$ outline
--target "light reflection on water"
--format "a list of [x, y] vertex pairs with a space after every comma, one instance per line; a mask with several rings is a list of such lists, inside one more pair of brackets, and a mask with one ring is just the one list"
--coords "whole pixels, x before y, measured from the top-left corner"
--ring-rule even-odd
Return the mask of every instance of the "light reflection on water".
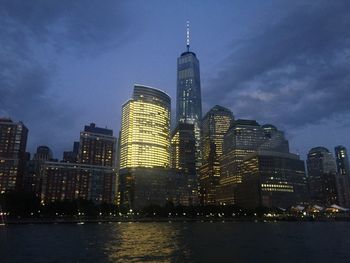
[[107, 243], [105, 249], [109, 255], [109, 259], [113, 262], [119, 259], [130, 262], [138, 262], [142, 261], [157, 262], [190, 262], [191, 254], [184, 240], [182, 231], [180, 227], [170, 223], [121, 223], [113, 226], [110, 233], [113, 238]]
[[101, 263], [108, 262], [232, 262], [236, 263], [257, 262], [318, 262], [350, 262], [350, 222], [282, 222], [270, 223], [238, 222], [222, 222], [162, 223], [157, 222], [149, 223], [132, 223], [88, 224], [81, 225], [73, 224], [11, 225], [0, 228], [0, 263], [15, 262], [85, 262]]

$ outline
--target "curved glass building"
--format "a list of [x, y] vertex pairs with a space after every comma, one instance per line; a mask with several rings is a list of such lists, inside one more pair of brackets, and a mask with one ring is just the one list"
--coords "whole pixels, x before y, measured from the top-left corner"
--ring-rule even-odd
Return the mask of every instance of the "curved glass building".
[[134, 87], [133, 97], [122, 106], [122, 120], [120, 148], [120, 169], [126, 168], [147, 167], [152, 168], [156, 167], [163, 168], [168, 168], [170, 165], [170, 119], [171, 99], [166, 93], [154, 88], [142, 85], [135, 84]]

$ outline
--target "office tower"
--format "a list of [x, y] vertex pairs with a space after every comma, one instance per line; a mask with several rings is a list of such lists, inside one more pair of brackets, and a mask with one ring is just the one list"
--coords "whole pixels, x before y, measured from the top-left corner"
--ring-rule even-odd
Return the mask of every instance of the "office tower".
[[338, 174], [350, 177], [349, 162], [347, 151], [347, 149], [343, 146], [340, 145], [335, 147], [335, 154], [337, 169]]
[[266, 124], [261, 126], [262, 130], [263, 128], [265, 142], [261, 148], [269, 149], [273, 149], [274, 151], [288, 153], [289, 151], [289, 142], [285, 138], [284, 132], [279, 130], [274, 126], [270, 124]]
[[310, 150], [307, 156], [307, 164], [309, 184], [311, 201], [316, 204], [324, 206], [329, 206], [338, 203], [337, 191], [336, 182], [336, 163], [334, 158], [327, 148], [323, 147], [315, 147]]
[[48, 146], [42, 145], [43, 146], [38, 146], [36, 152], [35, 152], [32, 160], [28, 159], [26, 163], [26, 171], [24, 175], [23, 183], [24, 191], [33, 193], [39, 196], [40, 196], [41, 190], [41, 183], [40, 168], [42, 164], [46, 161], [53, 161], [53, 158], [52, 151]]
[[22, 186], [25, 169], [26, 155], [26, 146], [27, 140], [28, 130], [25, 125], [21, 122], [14, 122], [9, 119], [0, 119], [0, 193], [17, 189], [20, 189]]
[[171, 99], [167, 94], [157, 89], [151, 87], [140, 85], [135, 85], [132, 98], [123, 105], [122, 110], [122, 118], [120, 142], [120, 169], [119, 173], [120, 179], [120, 198], [122, 205], [126, 206], [133, 209], [137, 208], [141, 208], [150, 204], [163, 204], [167, 199], [169, 176], [171, 176], [170, 165], [170, 119]]
[[194, 205], [198, 203], [198, 185], [196, 172], [195, 143], [194, 125], [186, 123], [178, 123], [178, 124], [171, 134], [171, 155], [170, 153], [171, 161], [171, 168], [176, 170], [180, 175], [177, 181], [178, 183], [178, 187], [182, 188], [180, 201], [179, 202], [183, 205]]
[[215, 144], [215, 151], [216, 155], [220, 158], [222, 154], [222, 147], [224, 136], [228, 130], [234, 118], [232, 112], [228, 109], [218, 105], [216, 105], [210, 110], [208, 112], [205, 116], [202, 121], [202, 133], [203, 163], [205, 163], [209, 157], [211, 146], [213, 144]]
[[200, 76], [199, 61], [194, 52], [190, 51], [189, 36], [189, 26], [187, 26], [187, 50], [181, 54], [177, 61], [177, 93], [176, 116], [176, 123], [187, 123], [194, 124], [196, 143], [196, 166], [198, 169], [201, 164], [201, 124], [202, 114], [201, 91]]
[[350, 207], [350, 177], [349, 162], [347, 153], [347, 149], [343, 146], [340, 145], [335, 147], [335, 154], [337, 169], [336, 183], [337, 187], [338, 199], [339, 205], [346, 207]]
[[47, 146], [40, 146], [36, 148], [38, 149], [37, 150], [33, 157], [33, 160], [40, 161], [48, 161], [52, 159], [52, 153], [51, 149]]
[[[217, 197], [217, 202], [224, 204], [234, 204], [234, 197], [235, 187], [242, 182], [242, 176], [240, 172], [240, 167], [245, 157], [259, 150], [263, 150], [274, 151], [284, 153], [289, 153], [288, 148], [288, 143], [285, 139], [282, 132], [278, 131], [273, 125], [265, 125], [261, 126], [254, 120], [244, 120], [240, 119], [233, 122], [230, 128], [224, 136], [223, 149], [223, 153], [220, 159], [221, 168], [220, 185], [220, 193]], [[272, 129], [268, 129], [265, 127], [273, 127]], [[279, 136], [274, 136], [273, 134], [277, 134]]]
[[41, 195], [41, 199], [44, 204], [56, 201], [70, 200], [79, 199], [90, 200], [97, 204], [102, 203], [114, 203], [116, 195], [117, 176], [115, 170], [108, 166], [89, 165], [76, 163], [52, 162], [47, 161], [41, 164]]
[[186, 174], [196, 175], [195, 158], [195, 142], [194, 125], [185, 123], [179, 123], [172, 133], [171, 138], [171, 168], [177, 169]]
[[79, 148], [79, 140], [77, 143], [77, 141], [73, 143], [73, 150], [71, 151], [65, 151], [63, 154], [63, 162], [73, 163], [77, 163], [78, 162]]
[[122, 108], [122, 123], [120, 148], [120, 168], [151, 167], [166, 168], [170, 168], [170, 109], [171, 99], [167, 94], [154, 88], [140, 85], [135, 85], [132, 99], [125, 103]]
[[220, 174], [220, 164], [219, 159], [222, 154], [222, 147], [224, 136], [228, 130], [233, 120], [233, 115], [230, 110], [218, 105], [216, 105], [206, 114], [202, 121], [202, 164], [199, 171], [199, 178], [201, 201], [202, 204], [216, 204], [216, 191], [219, 184]]
[[237, 185], [235, 197], [235, 203], [239, 206], [246, 208], [253, 209], [260, 207], [264, 207], [275, 208], [273, 207], [286, 208], [300, 204], [306, 204], [309, 198], [308, 193], [307, 177], [306, 178], [304, 161], [300, 160], [298, 156], [294, 154], [266, 151], [258, 151], [245, 157], [240, 168], [240, 172], [243, 182]]
[[97, 126], [93, 122], [89, 126], [85, 126], [84, 131], [80, 132], [79, 153], [78, 162], [80, 163], [93, 165], [114, 167], [115, 164], [116, 139], [113, 135], [113, 131], [109, 129], [96, 127]]

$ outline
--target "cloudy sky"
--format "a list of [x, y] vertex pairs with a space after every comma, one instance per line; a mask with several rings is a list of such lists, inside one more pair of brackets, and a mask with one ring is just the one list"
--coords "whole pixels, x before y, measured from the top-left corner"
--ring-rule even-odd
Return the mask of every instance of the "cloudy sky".
[[201, 1], [172, 1], [58, 0], [49, 1], [45, 0], [0, 0], [0, 115], [24, 122], [29, 129], [28, 151], [33, 152], [38, 145], [48, 145], [53, 149], [56, 158], [61, 158], [63, 149], [69, 151], [84, 125], [94, 122], [99, 126], [112, 128], [117, 135], [120, 125], [121, 105], [130, 98], [134, 83], [146, 84], [166, 91], [172, 98], [173, 110], [175, 105], [176, 79], [176, 59], [185, 49], [186, 20], [191, 22], [191, 49], [197, 53], [201, 66], [203, 113], [216, 104], [229, 107], [237, 118], [252, 118], [262, 124], [271, 123], [285, 131], [293, 152], [299, 153], [303, 157], [311, 147], [322, 145], [333, 151], [334, 146], [340, 144], [350, 147], [350, 6], [349, 0], [282, 1], [241, 0]]

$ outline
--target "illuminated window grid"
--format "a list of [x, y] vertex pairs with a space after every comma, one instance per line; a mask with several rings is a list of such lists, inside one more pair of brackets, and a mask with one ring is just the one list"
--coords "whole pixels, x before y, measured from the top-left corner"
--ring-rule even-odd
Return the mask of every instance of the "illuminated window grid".
[[134, 100], [131, 100], [123, 106], [122, 119], [121, 146], [121, 168], [132, 167], [169, 167], [170, 163], [169, 153], [170, 141], [170, 137], [169, 133], [170, 127], [170, 111], [165, 107], [157, 104]]

